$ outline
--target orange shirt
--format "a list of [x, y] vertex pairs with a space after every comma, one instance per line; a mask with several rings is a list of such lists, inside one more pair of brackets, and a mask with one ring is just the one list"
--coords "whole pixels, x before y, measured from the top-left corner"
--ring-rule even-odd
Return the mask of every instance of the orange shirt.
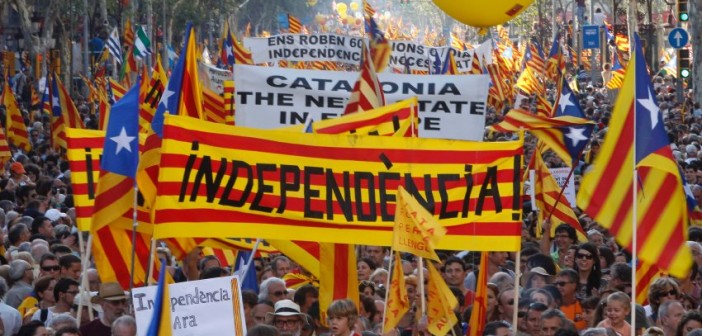
[[578, 331], [583, 330], [587, 327], [586, 322], [583, 315], [583, 310], [578, 299], [573, 304], [567, 305], [561, 305], [560, 309], [565, 315], [569, 319], [574, 322], [575, 326]]

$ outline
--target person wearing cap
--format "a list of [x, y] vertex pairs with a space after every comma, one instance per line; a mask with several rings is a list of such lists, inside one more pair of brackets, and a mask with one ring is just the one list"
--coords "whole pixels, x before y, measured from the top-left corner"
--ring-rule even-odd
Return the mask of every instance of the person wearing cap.
[[585, 321], [582, 307], [579, 300], [576, 297], [578, 282], [579, 278], [577, 272], [571, 269], [566, 269], [561, 271], [557, 274], [555, 283], [562, 297], [562, 302], [560, 309], [566, 316], [569, 319], [574, 322], [575, 326], [578, 331], [585, 329], [587, 326]]
[[525, 289], [538, 288], [542, 288], [551, 283], [552, 276], [542, 267], [538, 266], [531, 269], [527, 272], [525, 283]]
[[6, 188], [7, 189], [12, 191], [23, 185], [34, 185], [31, 180], [26, 174], [26, 171], [22, 163], [15, 161], [10, 166], [10, 171], [11, 175], [8, 181]]
[[107, 282], [100, 285], [97, 296], [92, 298], [92, 302], [100, 305], [104, 313], [98, 318], [81, 326], [80, 331], [82, 335], [93, 336], [112, 336], [111, 327], [115, 320], [126, 313], [128, 295], [117, 282]]
[[305, 320], [305, 314], [301, 313], [299, 305], [290, 300], [286, 299], [285, 300], [281, 300], [275, 303], [274, 312], [267, 314], [267, 324], [274, 326], [280, 332], [280, 336], [300, 336]]
[[23, 260], [13, 260], [10, 264], [9, 278], [13, 283], [5, 298], [7, 304], [16, 309], [24, 299], [32, 295], [33, 289], [32, 284], [34, 280], [34, 274], [32, 266], [27, 262]]

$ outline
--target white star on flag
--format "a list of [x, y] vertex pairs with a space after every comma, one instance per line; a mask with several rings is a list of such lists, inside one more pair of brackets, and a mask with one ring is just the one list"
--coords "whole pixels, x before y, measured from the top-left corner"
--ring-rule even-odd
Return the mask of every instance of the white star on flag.
[[131, 152], [131, 142], [135, 140], [136, 138], [137, 137], [127, 135], [125, 127], [122, 127], [122, 128], [119, 135], [117, 136], [111, 137], [109, 138], [117, 144], [115, 155], [119, 154], [120, 152], [123, 148], [130, 152]]
[[652, 95], [650, 90], [648, 90], [648, 97], [645, 99], [637, 99], [640, 104], [649, 112], [651, 120], [651, 129], [654, 129], [658, 123], [659, 107], [654, 103]]
[[571, 102], [570, 98], [571, 94], [569, 93], [567, 94], [562, 94], [559, 101], [559, 105], [562, 113], [564, 113], [568, 106], [576, 106]]
[[588, 139], [587, 138], [584, 134], [586, 128], [583, 128], [569, 127], [569, 131], [565, 136], [571, 140], [573, 144], [573, 147], [576, 147], [579, 143], [581, 141], [585, 141]]
[[161, 99], [161, 103], [167, 111], [168, 109], [168, 101], [170, 97], [171, 96], [176, 93], [167, 88], [162, 95]]
[[227, 57], [233, 56], [232, 47], [228, 42], [226, 45], [226, 53]]

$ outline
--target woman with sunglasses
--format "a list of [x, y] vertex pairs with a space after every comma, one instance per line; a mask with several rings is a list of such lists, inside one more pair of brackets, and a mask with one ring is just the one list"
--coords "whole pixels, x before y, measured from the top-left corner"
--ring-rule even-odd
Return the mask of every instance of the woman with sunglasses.
[[658, 317], [658, 310], [660, 305], [668, 301], [679, 300], [681, 291], [678, 284], [675, 279], [667, 277], [662, 277], [655, 280], [649, 287], [648, 295], [649, 305], [644, 307], [645, 311], [650, 323], [654, 324]]
[[576, 296], [582, 299], [590, 296], [597, 295], [601, 284], [602, 273], [600, 267], [599, 251], [597, 247], [590, 243], [585, 243], [580, 245], [575, 255], [575, 265], [574, 269], [578, 272], [579, 280], [579, 290]]

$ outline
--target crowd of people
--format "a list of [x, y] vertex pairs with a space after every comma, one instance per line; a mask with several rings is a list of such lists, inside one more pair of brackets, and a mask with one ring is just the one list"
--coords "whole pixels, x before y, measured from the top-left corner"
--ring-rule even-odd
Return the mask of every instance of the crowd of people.
[[[479, 269], [487, 272], [487, 309], [483, 335], [530, 335], [534, 336], [577, 335], [589, 336], [628, 335], [634, 330], [637, 335], [702, 335], [702, 312], [698, 309], [702, 300], [702, 227], [690, 227], [688, 245], [695, 260], [686, 278], [659, 277], [647, 288], [646, 305], [632, 305], [632, 272], [631, 255], [620, 247], [611, 235], [584, 213], [577, 213], [588, 240], [579, 240], [574, 228], [565, 224], [544, 222], [542, 232], [550, 232], [555, 225], [555, 235], [541, 234], [531, 202], [526, 201], [524, 206], [523, 239], [520, 253], [488, 252], [487, 265], [479, 265], [480, 253], [473, 251], [439, 251], [440, 261], [435, 263], [460, 304], [454, 309], [458, 322], [453, 329], [453, 335], [465, 335], [475, 325], [468, 325], [475, 301]], [[35, 82], [23, 71], [10, 79], [26, 120], [33, 150], [26, 153], [14, 149], [12, 159], [6, 160], [0, 186], [0, 223], [3, 227], [4, 250], [0, 256], [0, 335], [42, 335], [71, 336], [136, 335], [136, 324], [130, 304], [130, 294], [116, 282], [101, 282], [100, 276], [91, 263], [84, 268], [79, 240], [83, 234], [76, 229], [70, 172], [66, 158], [51, 146], [50, 118], [42, 114], [39, 106], [32, 106], [27, 87]], [[389, 248], [380, 246], [357, 246], [357, 268], [360, 297], [358, 307], [350, 300], [336, 300], [324, 312], [320, 312], [318, 286], [314, 283], [294, 288], [289, 274], [309, 274], [293, 260], [283, 255], [269, 255], [254, 259], [258, 291], [244, 290], [243, 297], [248, 335], [381, 335], [389, 274]], [[702, 208], [702, 111], [693, 99], [691, 89], [683, 93], [683, 101], [677, 101], [673, 76], [655, 76], [653, 84], [675, 155], [698, 204]], [[578, 96], [585, 115], [597, 123], [595, 136], [575, 171], [575, 187], [594, 160], [605, 136], [615, 97], [599, 80], [582, 84]], [[384, 331], [386, 335], [428, 335], [426, 316], [421, 316], [420, 273], [417, 257], [405, 253], [402, 263], [408, 297], [412, 306], [395, 329]], [[159, 244], [159, 252], [169, 260], [169, 270], [176, 281], [189, 281], [229, 275], [231, 266], [196, 249], [181, 261], [173, 260], [166, 244]], [[94, 125], [97, 118], [85, 98], [76, 93], [74, 99], [87, 125]], [[549, 154], [545, 161], [552, 168], [565, 166], [558, 156]], [[492, 109], [487, 117], [487, 125], [499, 121], [501, 114]], [[512, 134], [490, 134], [488, 140], [511, 140]], [[526, 153], [533, 151], [535, 139], [527, 136]], [[534, 99], [526, 99], [521, 107], [534, 108]], [[549, 91], [549, 101], [555, 102], [555, 89]], [[83, 277], [90, 290], [82, 290]], [[637, 322], [630, 324], [632, 314]]]

